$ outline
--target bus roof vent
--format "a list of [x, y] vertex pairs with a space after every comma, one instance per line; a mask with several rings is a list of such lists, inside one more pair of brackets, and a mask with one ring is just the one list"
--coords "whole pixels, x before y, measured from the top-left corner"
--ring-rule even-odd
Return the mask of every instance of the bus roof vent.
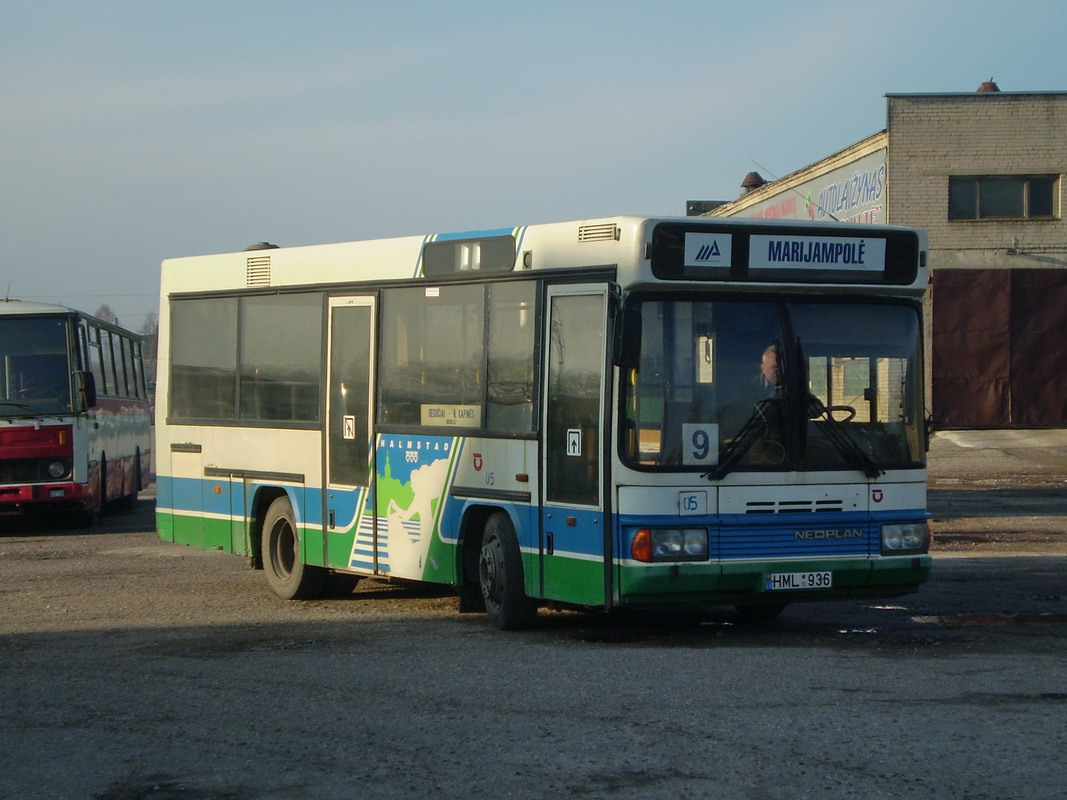
[[246, 284], [249, 286], [269, 286], [271, 283], [271, 258], [268, 254], [258, 256], [249, 256], [246, 260]]
[[619, 240], [621, 233], [619, 226], [614, 223], [596, 224], [579, 226], [578, 233], [578, 241], [582, 242], [587, 241], [604, 241]]

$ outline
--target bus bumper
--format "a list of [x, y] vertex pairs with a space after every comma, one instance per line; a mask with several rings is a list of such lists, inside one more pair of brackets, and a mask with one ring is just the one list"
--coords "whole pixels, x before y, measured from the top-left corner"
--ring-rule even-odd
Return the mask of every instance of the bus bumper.
[[86, 491], [86, 487], [80, 484], [69, 482], [12, 486], [0, 486], [0, 511], [29, 511], [53, 508], [81, 509], [86, 508], [91, 500]]
[[[785, 561], [695, 562], [639, 565], [629, 562], [619, 567], [619, 605], [787, 603], [866, 597], [888, 597], [913, 593], [929, 578], [932, 560], [928, 554], [903, 556], [802, 559]], [[827, 582], [828, 586], [810, 587], [806, 584]]]

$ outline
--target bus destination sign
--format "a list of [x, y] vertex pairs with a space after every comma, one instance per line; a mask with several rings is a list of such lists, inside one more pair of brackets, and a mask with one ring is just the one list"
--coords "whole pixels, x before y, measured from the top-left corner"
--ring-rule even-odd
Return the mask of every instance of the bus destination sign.
[[791, 284], [851, 284], [908, 285], [916, 282], [927, 255], [920, 250], [919, 236], [914, 230], [884, 226], [850, 225], [832, 225], [817, 229], [806, 223], [784, 224], [748, 224], [680, 222], [671, 220], [657, 223], [647, 249], [654, 277], [662, 280], [737, 281]]
[[871, 271], [881, 271], [885, 269], [886, 259], [886, 239], [867, 237], [826, 237], [783, 235], [753, 235], [750, 240], [749, 269], [817, 269]]

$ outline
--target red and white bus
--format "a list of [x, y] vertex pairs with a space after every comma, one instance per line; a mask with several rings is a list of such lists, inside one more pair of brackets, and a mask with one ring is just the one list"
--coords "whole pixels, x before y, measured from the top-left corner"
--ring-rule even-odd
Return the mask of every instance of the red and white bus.
[[141, 336], [68, 307], [6, 299], [0, 303], [0, 511], [53, 510], [71, 512], [88, 524], [107, 503], [130, 504], [151, 479], [151, 415], [143, 364]]

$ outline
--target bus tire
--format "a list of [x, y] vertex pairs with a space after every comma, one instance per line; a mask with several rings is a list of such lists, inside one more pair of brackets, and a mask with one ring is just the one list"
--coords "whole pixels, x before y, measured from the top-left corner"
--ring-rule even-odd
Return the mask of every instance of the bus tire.
[[135, 449], [133, 495], [136, 500], [137, 494], [145, 489], [142, 467], [142, 455], [139, 447]]
[[305, 564], [300, 557], [300, 541], [291, 504], [287, 496], [282, 496], [275, 499], [268, 508], [261, 531], [261, 540], [263, 565], [269, 587], [281, 599], [310, 599], [321, 595], [325, 585], [327, 574], [325, 569]]
[[100, 461], [98, 477], [98, 505], [102, 510], [108, 502], [107, 479], [107, 465], [106, 456], [102, 454]]
[[117, 510], [124, 511], [128, 511], [133, 510], [136, 506], [140, 487], [139, 466], [139, 447], [132, 463], [132, 472], [130, 475], [131, 480], [128, 488], [125, 484], [125, 477], [126, 469], [121, 470], [124, 475], [122, 491], [125, 492], [129, 488], [130, 492], [122, 495], [114, 501], [113, 505]]
[[479, 582], [489, 620], [500, 630], [518, 630], [531, 626], [536, 616], [537, 606], [533, 599], [526, 597], [521, 553], [510, 518], [504, 512], [495, 512], [487, 519], [484, 528], [478, 566]]

